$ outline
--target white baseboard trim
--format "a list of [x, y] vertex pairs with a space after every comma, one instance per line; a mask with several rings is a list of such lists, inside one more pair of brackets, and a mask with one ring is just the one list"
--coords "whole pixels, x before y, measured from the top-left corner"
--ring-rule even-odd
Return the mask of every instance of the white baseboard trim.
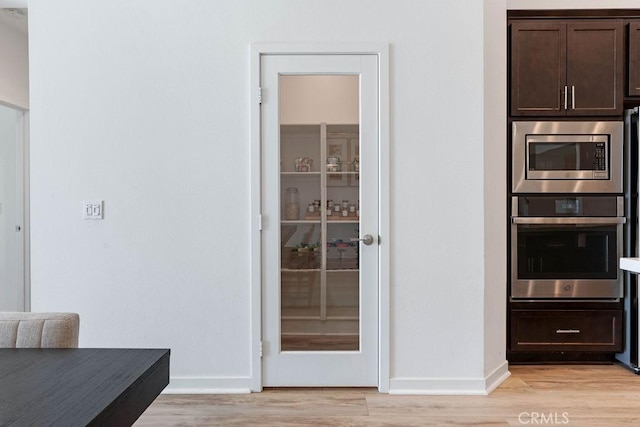
[[251, 393], [251, 377], [245, 377], [171, 377], [169, 385], [162, 391], [162, 394], [246, 394]]
[[501, 364], [485, 378], [485, 387], [487, 394], [491, 393], [507, 379], [511, 374], [508, 368], [508, 363], [506, 360]]
[[[500, 365], [484, 378], [435, 378], [431, 379], [419, 378], [398, 378], [390, 380], [390, 394], [407, 395], [488, 395], [510, 376], [507, 360]], [[169, 385], [163, 390], [161, 394], [246, 394], [251, 393], [251, 377], [171, 377]]]
[[506, 361], [484, 378], [398, 378], [390, 380], [390, 394], [405, 395], [487, 395], [497, 388], [500, 384], [510, 376], [508, 369], [508, 364]]

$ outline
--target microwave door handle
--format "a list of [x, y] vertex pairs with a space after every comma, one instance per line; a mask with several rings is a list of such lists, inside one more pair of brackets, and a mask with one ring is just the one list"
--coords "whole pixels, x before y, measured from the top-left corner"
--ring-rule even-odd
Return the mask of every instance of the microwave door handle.
[[573, 224], [578, 225], [594, 225], [626, 224], [626, 217], [512, 217], [512, 222], [515, 224], [548, 224], [571, 225]]

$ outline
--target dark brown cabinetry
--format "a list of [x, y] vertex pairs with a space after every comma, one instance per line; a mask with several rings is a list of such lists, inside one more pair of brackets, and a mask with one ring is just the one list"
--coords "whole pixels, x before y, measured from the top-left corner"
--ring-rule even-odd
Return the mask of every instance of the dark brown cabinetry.
[[511, 116], [601, 116], [622, 114], [624, 85], [623, 80], [624, 57], [623, 52], [623, 20], [607, 20], [587, 21], [527, 20], [512, 22], [511, 27]]
[[618, 352], [622, 350], [622, 310], [512, 310], [510, 322], [511, 328], [511, 350], [516, 351], [534, 352], [557, 351], [573, 352], [578, 351], [601, 352]]
[[[640, 106], [640, 9], [592, 9], [588, 10], [510, 10], [507, 15], [509, 80], [507, 89], [509, 104], [507, 121], [509, 138], [513, 137], [512, 122], [517, 121], [574, 121], [623, 120], [624, 109]], [[507, 292], [508, 303], [507, 356], [510, 363], [561, 363], [610, 362], [625, 348], [624, 299], [572, 298], [526, 299], [512, 296], [510, 282]], [[509, 264], [507, 274], [511, 278], [513, 267]], [[516, 241], [512, 239], [509, 244], [509, 257], [512, 247]], [[508, 151], [511, 158], [512, 142], [509, 139]], [[509, 209], [507, 213], [508, 219], [514, 213]]]
[[633, 22], [629, 24], [629, 66], [628, 70], [629, 74], [628, 78], [629, 82], [629, 96], [640, 96], [640, 22]]

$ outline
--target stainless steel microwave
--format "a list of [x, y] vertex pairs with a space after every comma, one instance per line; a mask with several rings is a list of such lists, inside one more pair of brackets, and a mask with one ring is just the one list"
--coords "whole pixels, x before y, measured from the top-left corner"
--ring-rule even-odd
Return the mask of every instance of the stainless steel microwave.
[[623, 193], [623, 121], [582, 121], [578, 122], [534, 121], [515, 121], [512, 126], [512, 193]]

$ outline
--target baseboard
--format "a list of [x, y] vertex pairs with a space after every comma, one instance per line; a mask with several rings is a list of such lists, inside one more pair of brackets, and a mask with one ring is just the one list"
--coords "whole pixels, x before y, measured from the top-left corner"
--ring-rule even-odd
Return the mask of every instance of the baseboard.
[[162, 394], [245, 394], [251, 392], [251, 378], [247, 377], [236, 377], [238, 378], [228, 377], [171, 377], [169, 385], [163, 390]]
[[506, 380], [511, 374], [508, 369], [508, 363], [506, 360], [501, 364], [485, 378], [485, 384], [486, 394], [490, 394], [492, 392]]
[[[506, 361], [484, 378], [436, 378], [432, 379], [416, 378], [398, 378], [390, 380], [390, 394], [421, 395], [487, 395], [497, 388], [501, 383], [509, 377], [508, 365]], [[169, 384], [161, 394], [246, 394], [251, 393], [251, 377], [171, 377]]]
[[390, 394], [405, 395], [487, 395], [497, 388], [501, 383], [509, 377], [508, 364], [506, 361], [484, 378], [398, 378], [390, 380]]

